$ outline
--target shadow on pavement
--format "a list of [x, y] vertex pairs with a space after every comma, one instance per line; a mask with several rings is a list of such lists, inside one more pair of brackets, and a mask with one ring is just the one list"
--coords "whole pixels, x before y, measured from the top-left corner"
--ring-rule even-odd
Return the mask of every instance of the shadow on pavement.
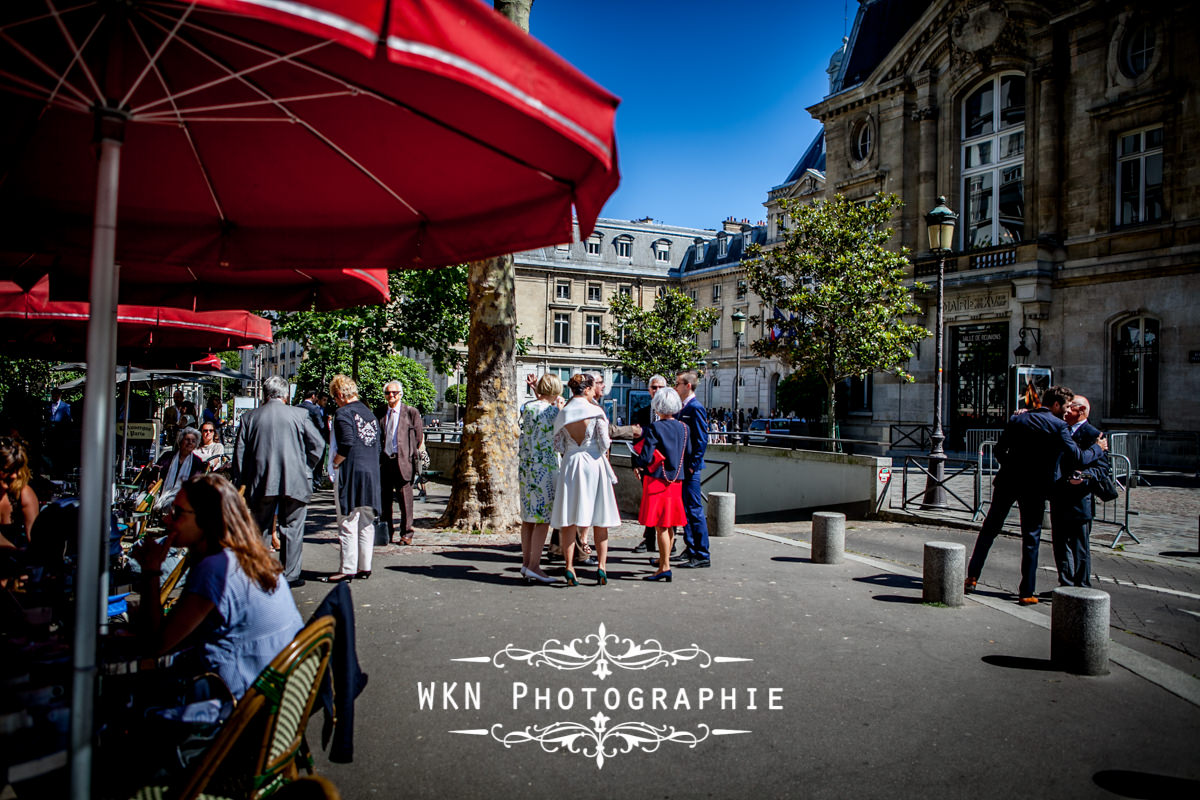
[[1049, 659], [1043, 659], [1003, 655], [990, 655], [982, 657], [982, 661], [990, 665], [1011, 669], [1018, 669], [1032, 671], [1058, 671]]
[[1200, 781], [1183, 778], [1129, 770], [1105, 770], [1095, 773], [1093, 780], [1100, 788], [1127, 798], [1137, 798], [1145, 800], [1154, 800], [1200, 796]]
[[878, 574], [876, 575], [854, 578], [854, 581], [892, 588], [903, 589], [921, 590], [924, 584], [920, 578], [913, 576], [893, 574]]
[[1158, 553], [1160, 556], [1167, 557], [1200, 557], [1200, 552], [1190, 551], [1166, 551]]
[[913, 604], [920, 604], [924, 601], [921, 596], [898, 595], [872, 595], [871, 599], [876, 601], [892, 603]]
[[443, 579], [460, 580], [501, 585], [509, 585], [522, 584], [523, 580], [517, 571], [501, 574], [480, 571], [471, 566], [447, 565], [438, 565], [388, 566], [386, 570], [390, 571]]
[[772, 557], [771, 560], [775, 562], [788, 563], [814, 563], [811, 558], [797, 557]]

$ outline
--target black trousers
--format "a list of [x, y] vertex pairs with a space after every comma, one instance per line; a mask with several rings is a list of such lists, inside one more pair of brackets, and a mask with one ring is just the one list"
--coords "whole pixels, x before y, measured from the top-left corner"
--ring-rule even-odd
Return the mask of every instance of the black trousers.
[[385, 458], [381, 463], [381, 478], [382, 526], [376, 526], [376, 544], [387, 544], [391, 539], [396, 528], [393, 521], [393, 502], [398, 498], [400, 509], [400, 522], [399, 527], [400, 535], [408, 535], [413, 533], [414, 508], [413, 503], [413, 481], [403, 479], [397, 460], [393, 458]]

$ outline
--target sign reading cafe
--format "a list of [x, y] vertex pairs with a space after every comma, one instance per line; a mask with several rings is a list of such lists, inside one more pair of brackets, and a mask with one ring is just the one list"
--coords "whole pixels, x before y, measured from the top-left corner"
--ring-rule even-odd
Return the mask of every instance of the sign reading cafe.
[[[489, 656], [473, 656], [451, 659], [456, 662], [491, 666], [512, 676], [495, 707], [517, 716], [536, 713], [539, 720], [549, 712], [574, 717], [563, 721], [507, 727], [499, 721], [487, 727], [449, 730], [451, 734], [489, 737], [509, 748], [530, 743], [538, 744], [545, 753], [561, 751], [583, 755], [602, 768], [606, 759], [634, 751], [653, 752], [665, 743], [681, 744], [693, 748], [710, 737], [752, 733], [748, 728], [719, 727], [706, 721], [679, 727], [660, 721], [663, 714], [684, 713], [722, 719], [762, 711], [780, 711], [783, 707], [783, 688], [732, 685], [723, 676], [729, 666], [754, 659], [730, 656], [715, 656], [693, 644], [673, 651], [651, 638], [640, 643], [609, 633], [601, 623], [597, 632], [565, 643], [556, 639], [547, 640], [537, 649], [522, 649], [511, 644]], [[482, 681], [417, 682], [417, 702], [421, 712], [489, 711], [492, 699], [484, 695]], [[607, 681], [624, 673], [645, 673], [667, 669], [685, 671], [671, 675], [666, 685], [613, 686]], [[564, 681], [552, 672], [553, 686], [538, 680], [543, 666], [565, 673], [585, 672], [597, 681], [594, 685], [580, 675]], [[631, 718], [634, 714], [651, 716], [658, 724]]]

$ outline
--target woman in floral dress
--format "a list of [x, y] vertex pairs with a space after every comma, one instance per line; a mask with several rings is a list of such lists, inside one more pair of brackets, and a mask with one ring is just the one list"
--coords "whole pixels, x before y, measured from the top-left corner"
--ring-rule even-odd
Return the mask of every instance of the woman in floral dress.
[[547, 373], [538, 380], [535, 389], [538, 398], [525, 404], [521, 411], [521, 433], [519, 447], [519, 475], [522, 522], [521, 533], [523, 562], [520, 574], [529, 582], [553, 583], [555, 579], [546, 575], [539, 566], [542, 550], [549, 528], [551, 510], [553, 506], [555, 477], [559, 464], [559, 459], [553, 445], [554, 424], [562, 399], [562, 382], [557, 376]]

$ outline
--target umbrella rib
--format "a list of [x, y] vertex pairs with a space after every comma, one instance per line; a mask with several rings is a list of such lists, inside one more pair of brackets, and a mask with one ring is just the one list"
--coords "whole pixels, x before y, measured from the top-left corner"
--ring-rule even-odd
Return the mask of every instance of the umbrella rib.
[[[165, 77], [159, 68], [156, 61], [150, 65], [166, 96], [175, 111], [175, 117], [192, 152], [205, 185], [208, 190], [218, 216], [220, 220], [226, 221], [227, 217], [211, 176], [199, 151], [189, 126], [183, 118], [175, 104], [175, 99]], [[143, 52], [148, 54], [148, 49], [141, 34], [133, 28], [133, 34]]]
[[[171, 111], [161, 111], [138, 115], [138, 119], [144, 121], [150, 121], [175, 118], [181, 116], [192, 119], [194, 115], [204, 112], [254, 107], [270, 104], [275, 101], [265, 99], [256, 101], [250, 101], [183, 108], [174, 107]], [[342, 97], [356, 96], [354, 92], [347, 90], [343, 91], [299, 95], [285, 98], [277, 98], [278, 102], [286, 103]], [[291, 120], [283, 120], [275, 117], [279, 121], [291, 122]]]
[[[332, 150], [421, 220], [427, 220], [426, 215], [422, 214], [390, 186], [331, 139], [266, 91], [248, 77], [249, 72], [262, 68], [265, 64], [238, 72], [233, 70], [214, 55], [206, 51], [198, 44], [181, 37], [176, 40], [220, 68], [224, 69], [230, 74], [219, 82], [234, 78], [264, 99], [264, 104], [274, 106], [287, 116], [287, 120], [303, 126], [308, 132]], [[214, 35], [264, 55], [272, 56], [268, 63], [287, 62], [312, 71], [352, 90], [356, 88], [353, 84], [293, 60], [295, 56], [312, 51], [316, 47], [308, 47], [291, 54], [282, 55], [218, 33], [209, 31]], [[379, 97], [375, 93], [360, 91], [356, 93]], [[204, 30], [193, 23], [188, 26]], [[173, 97], [184, 96], [185, 92]]]
[[[0, 33], [1, 37], [18, 52], [23, 55], [38, 69], [57, 82], [55, 88], [51, 89], [41, 86], [27, 79], [23, 79], [11, 76], [15, 79], [38, 91], [38, 97], [52, 103], [57, 95], [59, 86], [65, 86], [77, 97], [85, 108], [90, 108], [95, 101], [78, 88], [66, 80], [66, 75], [70, 67], [60, 75], [30, 51], [19, 44], [5, 33]], [[74, 58], [72, 64], [76, 63]]]
[[[158, 60], [167, 47], [174, 39], [195, 6], [194, 2], [187, 5], [176, 21], [175, 25], [160, 43], [158, 48], [153, 55], [148, 55], [147, 63], [130, 86], [118, 107], [125, 107], [146, 77], [152, 70], [158, 74], [157, 66]], [[129, 25], [145, 53], [146, 48], [141, 36], [137, 32], [131, 19]]]
[[[197, 44], [183, 37], [177, 37], [176, 41], [226, 72], [224, 76], [180, 91], [172, 97], [162, 98], [133, 109], [132, 113], [136, 116], [169, 100], [175, 100], [235, 80], [245, 83], [253, 88], [257, 88], [245, 80], [245, 76], [283, 62], [302, 65], [291, 60], [296, 56], [303, 55], [325, 47], [331, 42], [321, 41], [290, 54], [281, 54], [259, 47], [254, 46], [239, 38], [199, 25], [193, 21], [188, 23], [186, 27], [248, 49], [260, 55], [271, 56], [268, 60], [241, 70], [235, 70], [205, 51]], [[167, 28], [159, 22], [146, 16], [147, 22], [165, 33]], [[334, 76], [320, 72], [325, 77], [335, 81]], [[343, 81], [339, 81], [349, 89], [356, 88]]]
[[[104, 94], [95, 77], [82, 58], [82, 51], [71, 36], [62, 19], [61, 13], [55, 6], [53, 0], [46, 0], [47, 7], [68, 46], [73, 53], [73, 63], [78, 63], [82, 72], [95, 94], [95, 102], [103, 102]], [[88, 37], [88, 42], [97, 28], [101, 25], [106, 16], [102, 13], [96, 25]], [[85, 102], [88, 99], [84, 95]]]
[[[27, 78], [5, 71], [0, 71], [0, 77], [11, 81], [13, 86], [12, 90], [16, 93], [44, 101], [49, 105], [59, 105], [79, 111], [86, 112], [92, 110], [90, 101], [82, 101], [65, 98]], [[28, 91], [22, 91], [16, 87], [25, 87]]]

